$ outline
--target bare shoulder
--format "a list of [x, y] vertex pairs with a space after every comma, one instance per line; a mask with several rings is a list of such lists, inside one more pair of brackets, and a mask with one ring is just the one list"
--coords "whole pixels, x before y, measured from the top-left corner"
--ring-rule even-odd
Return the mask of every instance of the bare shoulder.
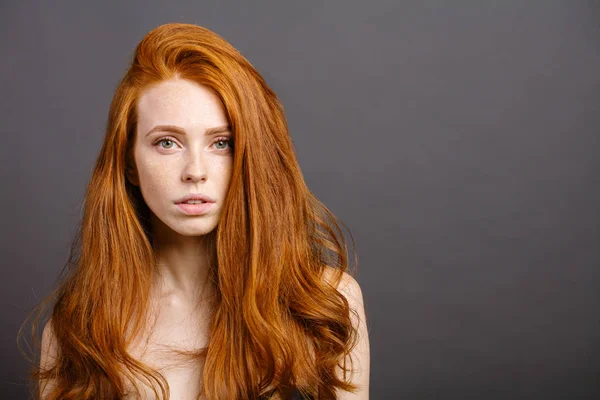
[[338, 271], [330, 267], [326, 267], [324, 274], [324, 279], [333, 286], [347, 298], [351, 305], [360, 306], [364, 307], [362, 291], [360, 286], [356, 279], [344, 271], [338, 283], [335, 282]]
[[[370, 363], [370, 349], [368, 329], [363, 297], [361, 287], [354, 277], [344, 271], [336, 286], [335, 279], [338, 272], [329, 267], [325, 269], [324, 278], [338, 290], [347, 300], [352, 311], [350, 316], [358, 335], [357, 342], [351, 353], [351, 363], [353, 372], [351, 382], [359, 387], [358, 391], [354, 393], [346, 392], [338, 392], [338, 400], [367, 400], [369, 397]], [[337, 376], [342, 377], [342, 373], [340, 369]]]
[[[54, 366], [58, 353], [58, 348], [54, 329], [51, 318], [45, 325], [42, 334], [41, 344], [40, 367], [40, 371], [46, 371]], [[40, 398], [43, 399], [45, 394], [53, 388], [52, 380], [42, 380], [40, 383]]]
[[41, 347], [41, 353], [40, 364], [44, 364], [46, 367], [50, 367], [56, 358], [57, 354], [57, 345], [52, 318], [45, 324], [42, 334]]

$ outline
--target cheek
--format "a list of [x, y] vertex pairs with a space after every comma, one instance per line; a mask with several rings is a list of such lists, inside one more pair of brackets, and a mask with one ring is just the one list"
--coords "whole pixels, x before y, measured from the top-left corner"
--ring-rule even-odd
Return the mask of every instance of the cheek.
[[160, 192], [166, 187], [173, 178], [171, 177], [169, 168], [166, 168], [164, 164], [155, 162], [146, 162], [138, 167], [140, 183], [142, 190], [148, 193]]
[[228, 187], [231, 179], [233, 162], [232, 160], [229, 160], [225, 162], [220, 166], [220, 174], [222, 178], [222, 184], [224, 188], [226, 191]]

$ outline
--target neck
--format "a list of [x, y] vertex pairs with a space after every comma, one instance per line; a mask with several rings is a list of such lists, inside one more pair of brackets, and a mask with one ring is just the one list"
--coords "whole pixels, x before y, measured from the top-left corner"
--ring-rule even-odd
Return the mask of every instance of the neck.
[[183, 305], [200, 302], [213, 294], [215, 290], [214, 282], [210, 281], [210, 264], [215, 262], [214, 257], [214, 241], [208, 240], [207, 236], [183, 236], [172, 230], [154, 217], [153, 226], [153, 233], [156, 262], [156, 272], [153, 287], [157, 296], [161, 301], [171, 305]]

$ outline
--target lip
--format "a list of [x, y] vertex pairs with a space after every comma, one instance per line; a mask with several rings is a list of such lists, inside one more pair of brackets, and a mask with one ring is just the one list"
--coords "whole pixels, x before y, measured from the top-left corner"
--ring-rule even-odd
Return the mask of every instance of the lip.
[[208, 213], [214, 205], [213, 201], [200, 204], [194, 204], [178, 203], [176, 204], [185, 214], [190, 215], [202, 215]]
[[182, 203], [191, 200], [201, 200], [208, 203], [214, 203], [215, 201], [214, 199], [201, 193], [191, 193], [175, 201], [176, 204]]

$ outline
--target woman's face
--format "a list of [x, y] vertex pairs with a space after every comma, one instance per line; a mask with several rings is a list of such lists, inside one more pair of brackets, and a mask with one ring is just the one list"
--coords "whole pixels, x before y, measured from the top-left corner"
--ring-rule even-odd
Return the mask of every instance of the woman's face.
[[[181, 79], [171, 79], [151, 86], [142, 91], [137, 106], [138, 123], [135, 136], [134, 153], [137, 175], [130, 178], [131, 183], [139, 186], [144, 200], [156, 218], [177, 233], [187, 236], [198, 236], [207, 234], [217, 226], [230, 181], [233, 159], [233, 140], [224, 109], [218, 97], [209, 89], [192, 81]], [[177, 205], [178, 201], [191, 194], [200, 194], [208, 197], [214, 202], [201, 205]]]

